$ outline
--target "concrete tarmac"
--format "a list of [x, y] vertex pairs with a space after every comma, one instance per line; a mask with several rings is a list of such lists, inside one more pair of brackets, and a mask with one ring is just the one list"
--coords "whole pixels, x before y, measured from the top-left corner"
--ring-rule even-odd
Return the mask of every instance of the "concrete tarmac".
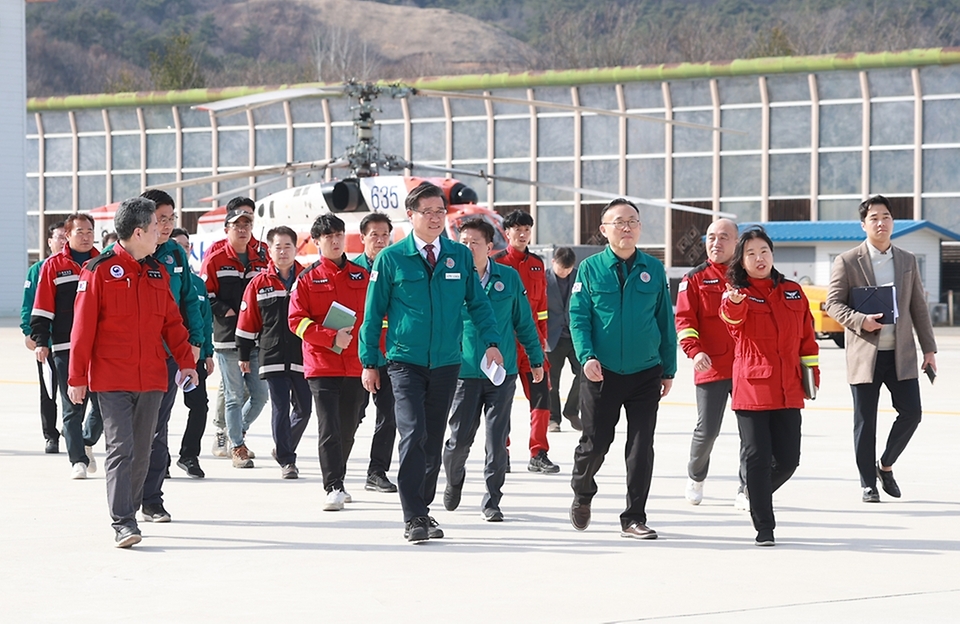
[[[565, 421], [562, 432], [550, 434], [550, 457], [562, 467], [559, 476], [527, 473], [528, 410], [521, 395], [513, 405], [512, 465], [501, 506], [507, 521], [491, 525], [480, 519], [483, 446], [479, 439], [471, 455], [461, 508], [451, 513], [442, 508], [443, 473], [433, 511], [447, 537], [414, 546], [404, 541], [398, 496], [363, 491], [374, 417], [372, 405], [359, 430], [345, 485], [355, 501], [340, 512], [322, 512], [324, 496], [315, 449], [316, 429], [312, 422], [300, 448], [300, 480], [284, 481], [270, 455], [269, 406], [248, 433], [248, 445], [257, 453], [256, 468], [242, 471], [210, 455], [213, 429], [208, 425], [201, 460], [207, 479], [191, 480], [175, 465], [163, 490], [171, 524], [141, 523], [144, 540], [129, 551], [114, 548], [105, 494], [102, 440], [95, 449], [101, 469], [85, 481], [72, 481], [63, 442], [60, 455], [44, 455], [39, 419], [37, 371], [14, 320], [0, 320], [0, 386], [4, 432], [0, 445], [0, 618], [6, 622], [108, 621], [113, 622], [489, 622], [954, 622], [960, 620], [960, 488], [957, 483], [960, 430], [960, 329], [937, 329], [940, 375], [934, 386], [921, 377], [924, 421], [894, 470], [904, 497], [863, 504], [852, 449], [852, 414], [842, 350], [821, 341], [822, 394], [803, 411], [802, 463], [792, 479], [775, 494], [776, 548], [757, 548], [748, 514], [734, 509], [739, 442], [734, 414], [728, 410], [713, 456], [701, 506], [691, 506], [684, 498], [687, 456], [696, 413], [690, 362], [682, 356], [673, 391], [661, 403], [657, 428], [655, 472], [647, 508], [649, 523], [661, 536], [654, 542], [620, 538], [618, 517], [624, 501], [623, 424], [599, 476], [591, 527], [579, 533], [569, 523], [571, 459], [579, 437]], [[171, 421], [170, 447], [178, 450], [187, 412], [179, 402]], [[894, 415], [887, 393], [881, 397], [880, 449]]]

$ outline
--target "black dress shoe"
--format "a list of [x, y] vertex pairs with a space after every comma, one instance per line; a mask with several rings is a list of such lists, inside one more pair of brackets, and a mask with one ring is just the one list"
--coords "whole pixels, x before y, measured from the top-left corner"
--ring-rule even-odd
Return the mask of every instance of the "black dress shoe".
[[59, 440], [47, 439], [45, 445], [45, 454], [59, 454]]
[[404, 538], [413, 543], [422, 542], [429, 540], [428, 527], [428, 517], [416, 517], [405, 523]]
[[364, 489], [368, 491], [373, 491], [383, 493], [393, 493], [397, 492], [397, 486], [391, 482], [389, 480], [383, 473], [376, 473], [367, 476]]
[[879, 480], [884, 491], [893, 498], [901, 498], [901, 493], [893, 474], [892, 470], [886, 471], [882, 470], [878, 460], [876, 469]]
[[461, 500], [463, 484], [462, 483], [458, 486], [455, 486], [448, 483], [445, 487], [443, 495], [443, 500], [444, 508], [448, 511], [453, 511], [457, 509]]
[[652, 540], [653, 539], [657, 539], [658, 535], [655, 530], [651, 529], [644, 524], [639, 522], [631, 522], [626, 528], [622, 528], [621, 533], [621, 537]]
[[432, 516], [427, 516], [427, 525], [428, 537], [431, 539], [440, 539], [444, 537], [444, 532], [440, 527], [438, 523]]
[[572, 526], [579, 531], [583, 531], [589, 526], [591, 517], [591, 511], [590, 504], [574, 502], [571, 506], [569, 515]]
[[128, 548], [140, 542], [142, 539], [139, 529], [134, 527], [124, 526], [116, 530], [115, 546], [118, 548]]
[[866, 503], [879, 503], [880, 501], [879, 493], [875, 487], [864, 487], [863, 490], [862, 500]]

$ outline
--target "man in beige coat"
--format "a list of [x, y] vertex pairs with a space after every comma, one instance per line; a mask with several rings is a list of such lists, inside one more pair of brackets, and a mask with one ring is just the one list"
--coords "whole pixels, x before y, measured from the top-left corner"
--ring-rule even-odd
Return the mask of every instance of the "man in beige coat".
[[[921, 410], [916, 345], [913, 335], [915, 330], [923, 353], [922, 369], [929, 367], [936, 371], [936, 345], [918, 264], [915, 255], [891, 244], [894, 223], [888, 200], [878, 194], [859, 205], [861, 224], [868, 238], [861, 245], [840, 255], [834, 262], [826, 305], [826, 312], [845, 327], [847, 378], [852, 390], [854, 405], [854, 443], [864, 502], [880, 502], [876, 484], [878, 477], [885, 492], [896, 499], [901, 495], [891, 468], [905, 448], [921, 420]], [[895, 285], [899, 316], [893, 324], [880, 324], [881, 314], [864, 314], [851, 308], [851, 290], [857, 287]], [[876, 431], [877, 411], [881, 384], [887, 387], [898, 415], [890, 431], [883, 454], [876, 462]]]

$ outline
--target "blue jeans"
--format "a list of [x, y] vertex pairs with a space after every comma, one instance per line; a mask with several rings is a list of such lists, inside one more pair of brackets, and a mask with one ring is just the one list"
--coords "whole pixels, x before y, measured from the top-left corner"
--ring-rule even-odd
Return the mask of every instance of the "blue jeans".
[[441, 466], [443, 439], [446, 421], [454, 395], [460, 368], [459, 364], [431, 369], [413, 364], [393, 362], [388, 364], [388, 372], [394, 393], [397, 430], [400, 436], [399, 449], [398, 489], [405, 523], [415, 518], [429, 515], [429, 506], [435, 496], [437, 480]]
[[[259, 415], [268, 400], [268, 390], [266, 382], [259, 377], [259, 348], [253, 348], [250, 355], [251, 373], [242, 374], [239, 367], [239, 355], [236, 349], [215, 350], [215, 355], [220, 372], [224, 392], [226, 431], [230, 443], [234, 446], [242, 446], [244, 434]], [[249, 397], [245, 402], [243, 397], [244, 387], [249, 393]]]
[[[74, 404], [68, 397], [69, 350], [55, 352], [53, 357], [56, 370], [56, 377], [61, 397], [63, 415], [62, 433], [65, 440], [69, 459], [71, 464], [78, 463], [88, 464], [88, 460], [84, 446], [94, 446], [103, 433], [103, 425], [99, 403], [96, 393], [88, 392], [87, 397], [81, 404]], [[84, 422], [84, 415], [88, 402], [91, 406], [89, 414]]]
[[485, 417], [485, 449], [484, 478], [486, 492], [481, 503], [481, 508], [499, 510], [507, 463], [507, 450], [506, 443], [510, 428], [510, 419], [517, 378], [516, 374], [508, 375], [500, 386], [496, 386], [487, 379], [460, 379], [457, 383], [450, 415], [450, 436], [444, 445], [443, 462], [448, 484], [461, 487], [466, 477], [465, 464], [479, 427], [481, 414]]

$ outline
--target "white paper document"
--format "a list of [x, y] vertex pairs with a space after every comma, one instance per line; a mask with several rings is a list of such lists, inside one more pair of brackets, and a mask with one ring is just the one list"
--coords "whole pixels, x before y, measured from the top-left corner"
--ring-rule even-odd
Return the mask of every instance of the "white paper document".
[[494, 362], [489, 363], [485, 354], [481, 358], [481, 370], [495, 386], [500, 386], [505, 379], [506, 373], [505, 368], [501, 365]]
[[48, 358], [42, 361], [42, 367], [44, 387], [47, 397], [51, 399], [55, 399], [57, 390], [54, 385], [53, 375], [53, 371]]
[[191, 392], [197, 388], [196, 384], [192, 382], [189, 376], [184, 375], [178, 370], [175, 376], [175, 383], [185, 392]]

